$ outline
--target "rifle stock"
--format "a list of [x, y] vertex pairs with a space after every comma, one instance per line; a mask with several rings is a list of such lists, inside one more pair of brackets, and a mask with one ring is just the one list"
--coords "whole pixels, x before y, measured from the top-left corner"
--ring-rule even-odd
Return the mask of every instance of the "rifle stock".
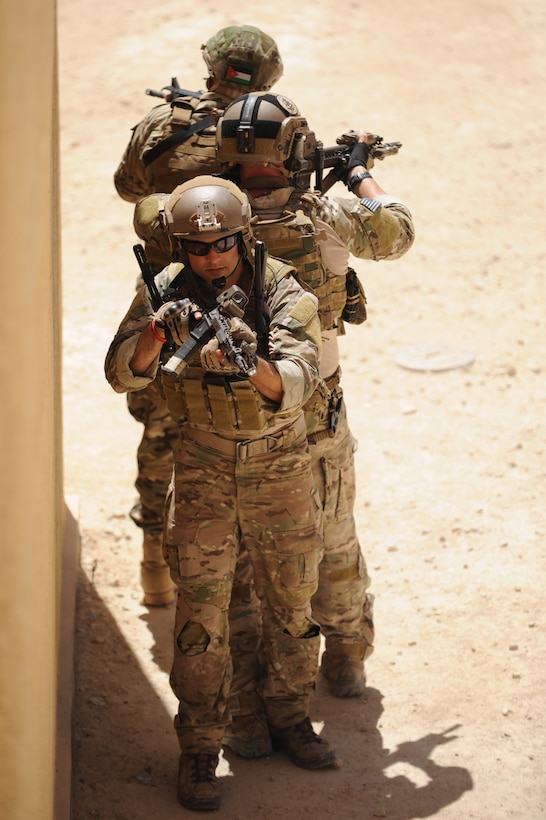
[[194, 91], [187, 89], [185, 89], [180, 86], [176, 77], [171, 77], [171, 85], [165, 86], [160, 90], [149, 88], [144, 89], [146, 94], [155, 97], [161, 98], [168, 102], [170, 102], [177, 98], [183, 96], [188, 97], [201, 97], [204, 92], [202, 91]]

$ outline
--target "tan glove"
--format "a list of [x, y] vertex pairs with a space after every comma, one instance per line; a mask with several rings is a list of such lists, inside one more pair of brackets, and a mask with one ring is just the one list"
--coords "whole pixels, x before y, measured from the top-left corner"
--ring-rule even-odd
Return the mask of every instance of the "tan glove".
[[199, 308], [187, 298], [180, 300], [167, 302], [160, 307], [153, 317], [155, 326], [163, 329], [169, 332], [175, 344], [180, 346], [186, 341], [190, 334], [190, 318], [196, 313], [196, 318], [200, 318], [201, 313]]
[[241, 319], [237, 317], [232, 317], [230, 321], [230, 329], [235, 342], [242, 347], [244, 352], [252, 353], [256, 353], [257, 349], [257, 337], [255, 332]]
[[[200, 356], [202, 367], [206, 370], [232, 374], [241, 372], [241, 368], [230, 356], [229, 350], [222, 350], [223, 358], [217, 356], [220, 349], [218, 338], [214, 337], [201, 348]], [[237, 317], [231, 317], [230, 322], [230, 329], [235, 346], [240, 349], [238, 354], [243, 356], [246, 361], [252, 361], [255, 365], [257, 345], [256, 335], [247, 324]]]
[[237, 373], [239, 369], [236, 365], [230, 362], [225, 355], [221, 359], [217, 356], [220, 348], [217, 338], [213, 337], [201, 348], [200, 355], [201, 365], [205, 370], [210, 371], [227, 373]]

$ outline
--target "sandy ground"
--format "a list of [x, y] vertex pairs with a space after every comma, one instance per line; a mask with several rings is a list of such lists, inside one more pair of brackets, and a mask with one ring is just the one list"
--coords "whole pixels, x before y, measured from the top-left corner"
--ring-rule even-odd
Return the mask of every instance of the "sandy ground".
[[[285, 62], [285, 77], [276, 87], [295, 100], [327, 146], [346, 129], [363, 127], [404, 144], [401, 152], [375, 169], [383, 188], [404, 198], [413, 210], [417, 240], [407, 257], [390, 264], [356, 263], [369, 297], [369, 321], [342, 339], [344, 382], [351, 426], [359, 441], [357, 520], [376, 595], [377, 650], [368, 665], [369, 690], [361, 700], [333, 700], [319, 680], [312, 706], [312, 721], [336, 747], [343, 764], [338, 771], [307, 772], [292, 766], [283, 754], [248, 762], [227, 755], [221, 764], [224, 820], [315, 818], [407, 820], [420, 817], [536, 820], [546, 816], [544, 732], [546, 715], [545, 492], [545, 188], [546, 8], [541, 0], [385, 0], [380, 5], [328, 0], [297, 6], [284, 0], [263, 8], [244, 0], [233, 15], [222, 4], [164, 1], [157, 7], [133, 0], [59, 0], [64, 293], [64, 409], [66, 493], [78, 497], [82, 550], [77, 629], [77, 681], [74, 756], [73, 820], [156, 820], [191, 815], [176, 803], [177, 744], [172, 726], [174, 702], [168, 686], [172, 610], [150, 611], [141, 605], [139, 584], [140, 534], [126, 515], [134, 500], [135, 454], [141, 430], [102, 377], [107, 346], [132, 297], [137, 268], [132, 252], [132, 207], [118, 198], [111, 179], [133, 126], [153, 103], [143, 89], [165, 85], [173, 74], [187, 87], [202, 88], [205, 73], [199, 47], [214, 31], [229, 23], [253, 23], [275, 36]], [[444, 370], [412, 368], [441, 366], [446, 348], [449, 363], [468, 364]]]

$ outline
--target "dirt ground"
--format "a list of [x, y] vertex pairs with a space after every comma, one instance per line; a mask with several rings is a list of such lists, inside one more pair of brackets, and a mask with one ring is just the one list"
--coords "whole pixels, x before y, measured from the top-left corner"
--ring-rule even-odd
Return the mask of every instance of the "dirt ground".
[[157, 7], [133, 0], [59, 0], [64, 326], [65, 491], [75, 502], [83, 542], [77, 621], [77, 667], [72, 820], [157, 820], [191, 815], [176, 803], [177, 745], [172, 724], [175, 705], [168, 683], [173, 609], [152, 611], [142, 606], [139, 584], [140, 533], [127, 516], [134, 499], [135, 456], [141, 430], [103, 378], [103, 361], [110, 340], [131, 299], [137, 270], [133, 254], [132, 207], [118, 198], [111, 179], [133, 126], [154, 102], [143, 89], [165, 85], [174, 74], [187, 87], [202, 88], [205, 73], [199, 47], [215, 30], [232, 23], [254, 23], [275, 37], [285, 61], [285, 76], [276, 87], [296, 101], [326, 146], [347, 128], [365, 128], [404, 145], [373, 172], [384, 188], [408, 201], [418, 231], [415, 245], [404, 259], [379, 265], [355, 262], [367, 290], [370, 320], [341, 339], [345, 390], [351, 426], [359, 441], [357, 521], [376, 599], [376, 650], [368, 665], [368, 693], [356, 701], [332, 699], [319, 679], [312, 705], [312, 721], [335, 746], [344, 765], [338, 770], [311, 772], [296, 768], [281, 753], [250, 762], [228, 755], [221, 762], [224, 820], [282, 820], [293, 817], [408, 820], [421, 817], [537, 820], [546, 816], [544, 732], [546, 723], [545, 482], [545, 188], [546, 8], [542, 0], [385, 0], [379, 4], [326, 0], [296, 6], [286, 0], [260, 6], [245, 0], [227, 14], [225, 4], [164, 1]]

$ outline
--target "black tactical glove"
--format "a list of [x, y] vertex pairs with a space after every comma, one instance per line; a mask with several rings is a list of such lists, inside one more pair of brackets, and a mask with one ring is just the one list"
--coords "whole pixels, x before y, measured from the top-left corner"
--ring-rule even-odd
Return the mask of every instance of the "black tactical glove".
[[187, 340], [190, 334], [190, 318], [194, 312], [200, 312], [198, 306], [191, 302], [189, 298], [185, 298], [177, 301], [169, 301], [162, 305], [154, 315], [154, 323], [157, 328], [162, 328], [169, 332], [174, 343], [180, 346]]
[[[346, 167], [344, 170], [343, 181], [352, 193], [356, 181], [365, 178], [359, 175], [366, 172], [361, 172], [351, 176], [351, 171], [356, 167], [364, 167], [367, 171], [373, 167], [373, 157], [371, 153], [371, 147], [365, 142], [356, 142], [352, 150]], [[352, 176], [356, 177], [355, 181], [351, 185], [351, 180]]]
[[371, 152], [370, 147], [366, 142], [356, 142], [352, 150], [347, 167], [347, 176], [354, 167], [362, 166], [367, 170], [370, 166], [368, 164]]

